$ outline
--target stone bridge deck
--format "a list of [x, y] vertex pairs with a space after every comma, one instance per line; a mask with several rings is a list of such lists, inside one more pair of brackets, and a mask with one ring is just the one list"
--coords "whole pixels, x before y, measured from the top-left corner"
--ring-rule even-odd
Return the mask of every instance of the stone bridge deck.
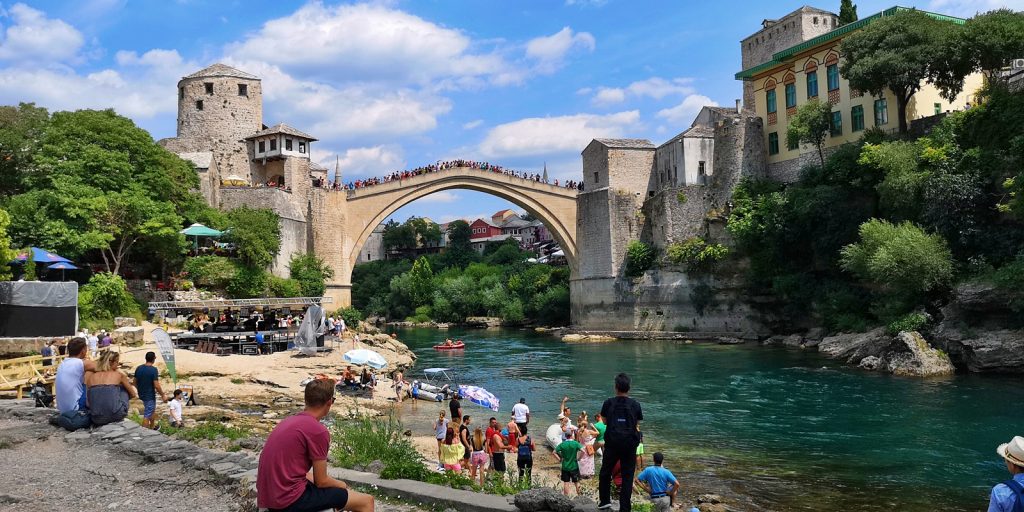
[[575, 199], [579, 192], [574, 188], [568, 188], [562, 185], [558, 186], [552, 184], [493, 171], [467, 167], [456, 167], [422, 174], [378, 184], [355, 189], [347, 190], [347, 197], [351, 200], [395, 191], [396, 189], [421, 186], [451, 177], [465, 178], [472, 177], [503, 183], [515, 187], [550, 193], [560, 197]]

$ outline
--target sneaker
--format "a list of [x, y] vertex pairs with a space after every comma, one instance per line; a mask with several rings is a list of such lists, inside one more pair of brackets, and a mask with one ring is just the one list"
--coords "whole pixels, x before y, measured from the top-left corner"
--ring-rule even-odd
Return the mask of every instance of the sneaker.
[[612, 509], [612, 505], [609, 501], [608, 503], [599, 504], [597, 508], [600, 510], [607, 510]]

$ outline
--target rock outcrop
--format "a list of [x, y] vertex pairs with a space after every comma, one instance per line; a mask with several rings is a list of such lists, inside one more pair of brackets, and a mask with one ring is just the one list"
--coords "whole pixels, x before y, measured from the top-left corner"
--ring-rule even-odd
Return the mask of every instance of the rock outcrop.
[[830, 358], [843, 360], [849, 364], [857, 365], [865, 358], [871, 356], [880, 357], [889, 345], [891, 338], [883, 327], [864, 333], [845, 333], [824, 338], [817, 346], [820, 352]]
[[900, 332], [888, 345], [878, 364], [878, 369], [900, 376], [927, 377], [950, 375], [954, 373], [955, 369], [947, 354], [930, 346], [926, 340], [917, 332]]
[[1001, 290], [987, 284], [964, 284], [956, 289], [954, 298], [942, 311], [943, 320], [935, 331], [934, 345], [947, 353], [956, 366], [976, 372], [1024, 373], [1024, 329], [1012, 329], [1007, 326], [1024, 326], [1021, 313], [1017, 308], [1024, 300], [1020, 293]]

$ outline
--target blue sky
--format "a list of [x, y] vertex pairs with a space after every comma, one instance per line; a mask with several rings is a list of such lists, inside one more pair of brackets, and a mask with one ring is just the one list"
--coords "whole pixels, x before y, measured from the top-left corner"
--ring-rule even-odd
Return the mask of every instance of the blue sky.
[[[113, 108], [160, 138], [174, 136], [177, 79], [214, 62], [223, 62], [263, 77], [265, 125], [286, 122], [321, 139], [313, 145], [313, 158], [333, 168], [337, 159], [346, 181], [452, 158], [478, 159], [521, 170], [539, 171], [546, 162], [551, 178], [580, 179], [580, 152], [593, 137], [636, 137], [660, 143], [689, 126], [694, 114], [705, 104], [732, 106], [742, 87], [732, 76], [739, 70], [739, 40], [758, 29], [763, 18], [777, 18], [803, 5], [804, 1], [761, 2], [730, 0], [711, 2], [600, 0], [307, 2], [203, 0], [58, 0], [0, 4], [0, 104], [33, 101], [50, 109]], [[439, 221], [482, 216], [513, 205], [482, 193], [458, 190], [431, 195], [402, 208], [394, 217], [427, 216]], [[1024, 0], [903, 0], [901, 4], [961, 16], [1002, 6], [1024, 10]], [[857, 1], [859, 14], [863, 17], [892, 6], [894, 1]], [[838, 11], [839, 0], [829, 0], [812, 6]]]

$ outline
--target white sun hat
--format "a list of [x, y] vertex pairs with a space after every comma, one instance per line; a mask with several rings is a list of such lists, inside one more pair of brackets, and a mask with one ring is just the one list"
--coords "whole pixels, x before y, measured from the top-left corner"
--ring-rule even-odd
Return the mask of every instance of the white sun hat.
[[1019, 436], [1015, 436], [1010, 442], [999, 445], [997, 449], [997, 453], [1006, 460], [1019, 467], [1024, 467], [1024, 437]]

